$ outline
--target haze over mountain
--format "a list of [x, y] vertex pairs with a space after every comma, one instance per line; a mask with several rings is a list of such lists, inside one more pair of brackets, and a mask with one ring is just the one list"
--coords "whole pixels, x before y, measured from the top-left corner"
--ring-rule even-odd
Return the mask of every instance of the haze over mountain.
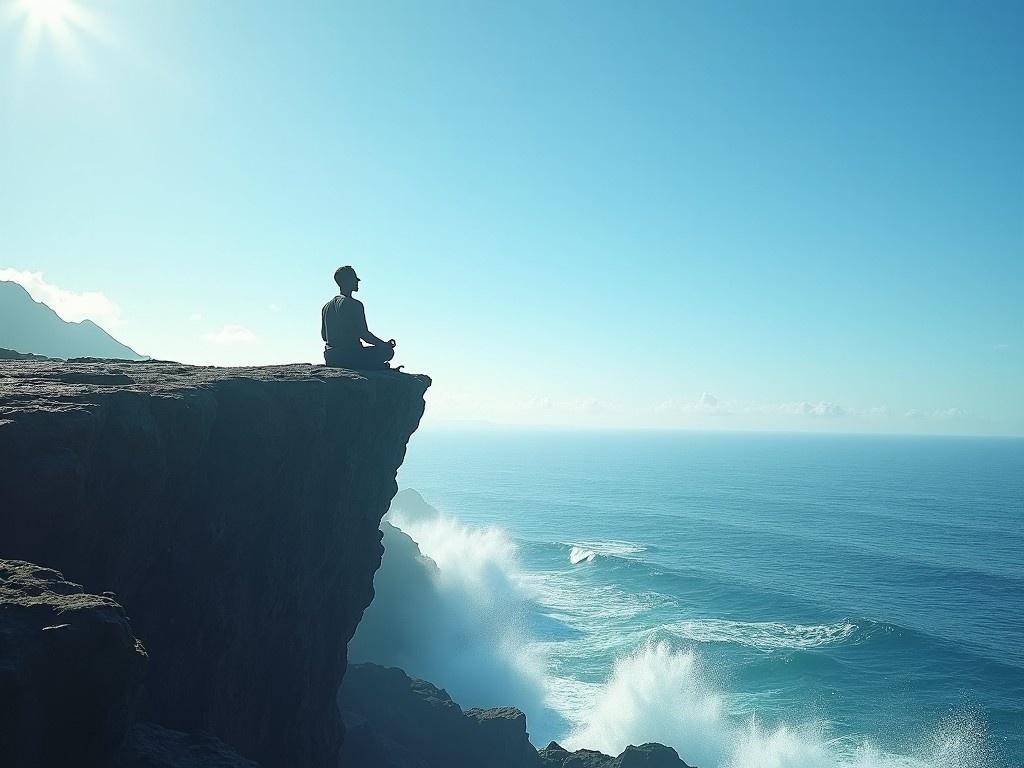
[[77, 322], [67, 322], [46, 304], [34, 301], [26, 289], [16, 282], [0, 281], [0, 348], [58, 358], [91, 357], [142, 360], [146, 358], [115, 339], [101, 327], [87, 319]]

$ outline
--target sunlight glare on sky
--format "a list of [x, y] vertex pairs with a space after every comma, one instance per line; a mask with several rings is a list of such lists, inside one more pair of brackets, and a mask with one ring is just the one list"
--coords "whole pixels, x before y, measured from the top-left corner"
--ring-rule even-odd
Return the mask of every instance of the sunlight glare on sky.
[[84, 33], [95, 35], [98, 30], [98, 23], [94, 14], [83, 4], [86, 0], [9, 0], [8, 18], [20, 29], [19, 51], [22, 59], [31, 59], [43, 44], [52, 43], [62, 55], [77, 54], [79, 42], [77, 38]]

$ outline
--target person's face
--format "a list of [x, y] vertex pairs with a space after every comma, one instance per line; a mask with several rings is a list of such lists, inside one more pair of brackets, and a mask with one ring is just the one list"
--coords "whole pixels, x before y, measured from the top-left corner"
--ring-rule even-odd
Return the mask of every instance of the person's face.
[[360, 279], [356, 276], [353, 276], [351, 283], [352, 287], [352, 292], [358, 292]]

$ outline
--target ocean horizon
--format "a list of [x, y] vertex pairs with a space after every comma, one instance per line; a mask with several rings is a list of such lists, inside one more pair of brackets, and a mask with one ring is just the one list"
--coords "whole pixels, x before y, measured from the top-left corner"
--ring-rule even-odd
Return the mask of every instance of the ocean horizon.
[[[450, 596], [450, 614], [420, 628], [422, 655], [407, 662], [407, 671], [444, 687], [465, 707], [515, 704], [525, 711], [535, 745], [552, 741], [616, 754], [628, 744], [657, 741], [676, 747], [683, 759], [702, 768], [959, 767], [1013, 768], [1024, 763], [1024, 441], [1010, 438], [715, 432], [424, 429], [413, 437], [398, 481], [442, 513], [434, 520], [405, 515], [399, 504], [389, 517], [438, 564], [440, 585]], [[444, 642], [446, 652], [430, 653], [431, 644]]]

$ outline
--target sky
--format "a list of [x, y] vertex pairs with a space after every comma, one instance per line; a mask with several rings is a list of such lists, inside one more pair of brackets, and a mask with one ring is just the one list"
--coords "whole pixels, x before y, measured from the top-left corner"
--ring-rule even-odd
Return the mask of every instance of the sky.
[[427, 413], [429, 423], [1024, 435], [1024, 9], [1020, 2], [479, 2], [254, 3], [247, 0], [0, 0], [0, 279], [16, 279], [68, 319], [92, 318], [141, 353], [190, 363], [228, 365], [321, 361], [319, 308], [336, 292], [331, 274], [342, 263], [356, 266], [372, 332], [398, 341], [396, 362], [433, 377]]

